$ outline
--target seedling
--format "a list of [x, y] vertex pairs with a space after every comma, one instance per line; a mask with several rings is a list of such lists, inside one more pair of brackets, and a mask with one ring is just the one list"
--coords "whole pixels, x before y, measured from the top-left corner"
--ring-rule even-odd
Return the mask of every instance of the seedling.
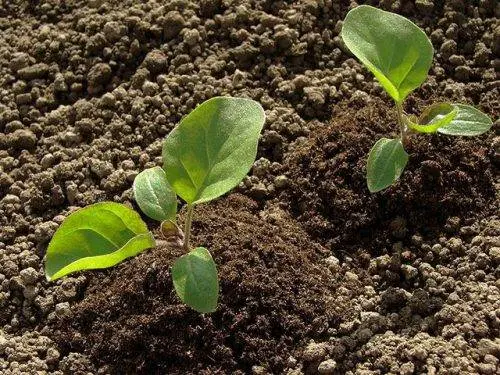
[[[182, 301], [198, 312], [205, 313], [216, 311], [219, 292], [219, 286], [216, 266], [209, 251], [203, 247], [192, 248], [190, 243], [191, 227], [195, 205], [216, 199], [236, 186], [249, 171], [256, 157], [258, 140], [265, 118], [263, 108], [255, 101], [241, 98], [215, 97], [201, 104], [181, 121], [165, 140], [162, 153], [164, 168], [156, 167], [145, 170], [136, 177], [133, 186], [135, 200], [143, 212], [151, 218], [160, 222], [160, 231], [169, 245], [182, 247], [186, 252], [173, 263], [172, 270], [173, 283], [177, 294]], [[47, 249], [45, 269], [48, 280], [55, 280], [76, 271], [111, 267], [128, 258], [156, 245], [155, 239], [137, 213], [124, 205], [112, 202], [102, 202], [80, 209], [68, 216], [55, 233]], [[187, 203], [183, 231], [176, 223], [177, 195]]]
[[345, 18], [341, 33], [341, 37], [349, 50], [368, 68], [394, 101], [399, 127], [399, 137], [393, 139], [383, 138], [376, 143], [369, 153], [367, 165], [367, 184], [370, 192], [377, 192], [386, 188], [399, 179], [407, 163], [409, 157], [404, 148], [409, 133], [439, 133], [458, 136], [472, 136], [479, 135], [489, 130], [493, 123], [489, 117], [473, 107], [464, 104], [444, 103], [433, 104], [425, 109], [419, 118], [407, 115], [404, 111], [404, 102], [407, 96], [426, 80], [433, 58], [433, 46], [423, 30], [409, 20], [402, 16], [366, 5], [362, 5], [351, 10]]

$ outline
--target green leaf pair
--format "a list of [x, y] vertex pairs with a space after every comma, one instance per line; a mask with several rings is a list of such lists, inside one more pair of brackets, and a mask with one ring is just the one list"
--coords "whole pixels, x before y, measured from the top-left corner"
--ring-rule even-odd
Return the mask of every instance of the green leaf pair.
[[341, 36], [346, 46], [374, 75], [381, 85], [396, 103], [401, 139], [380, 139], [370, 151], [367, 164], [367, 182], [370, 192], [376, 192], [382, 190], [393, 184], [401, 175], [408, 161], [408, 155], [403, 148], [408, 130], [420, 133], [438, 133], [461, 136], [473, 136], [482, 134], [490, 129], [493, 123], [489, 117], [473, 107], [461, 104], [440, 103], [429, 106], [418, 119], [410, 118], [404, 114], [403, 103], [407, 96], [425, 81], [432, 62], [433, 54], [432, 44], [423, 30], [402, 16], [365, 5], [351, 9], [344, 21]]
[[[170, 234], [176, 232], [177, 195], [186, 201], [188, 207], [184, 232], [184, 247], [187, 253], [176, 260], [172, 268], [173, 283], [176, 291], [181, 300], [197, 311], [203, 313], [215, 311], [218, 299], [219, 287], [216, 266], [208, 250], [200, 246], [192, 250], [188, 247], [193, 209], [196, 204], [207, 202], [221, 196], [236, 186], [249, 171], [256, 157], [258, 141], [265, 119], [263, 108], [255, 101], [241, 98], [217, 97], [204, 102], [183, 119], [166, 139], [163, 148], [164, 168], [156, 167], [141, 172], [134, 181], [133, 189], [135, 198], [142, 211], [151, 218], [162, 222], [161, 228]], [[55, 233], [48, 247], [46, 262], [46, 275], [49, 280], [54, 280], [73, 272], [84, 270], [110, 267], [155, 245], [154, 239], [137, 213], [123, 205], [111, 202], [95, 204], [79, 210], [69, 216]]]
[[[406, 118], [408, 128], [419, 133], [433, 133], [437, 132], [450, 135], [471, 136], [479, 135], [485, 132], [491, 128], [492, 122], [490, 118], [475, 108], [467, 105], [459, 104], [451, 105], [447, 103], [440, 103], [429, 106], [418, 119]], [[409, 157], [405, 150], [401, 139], [392, 139], [382, 138], [374, 145], [369, 154], [367, 164], [367, 183], [369, 191], [373, 193], [380, 191], [390, 186], [399, 179], [408, 161]]]
[[[163, 170], [158, 167], [141, 172], [134, 181], [134, 192], [136, 201], [145, 214], [158, 221], [175, 220], [176, 208], [176, 195], [180, 196], [188, 205], [187, 224], [184, 231], [187, 251], [189, 248], [189, 234], [192, 211], [188, 208], [197, 204], [210, 201], [226, 193], [238, 184], [249, 171], [256, 157], [258, 140], [265, 118], [263, 108], [257, 103], [248, 99], [226, 98], [219, 97], [210, 100], [202, 104], [182, 120], [180, 124], [168, 135], [163, 147]], [[176, 260], [172, 269], [173, 282], [177, 293], [183, 302], [200, 312], [210, 312], [216, 310], [219, 287], [215, 264], [207, 249], [199, 247]]]

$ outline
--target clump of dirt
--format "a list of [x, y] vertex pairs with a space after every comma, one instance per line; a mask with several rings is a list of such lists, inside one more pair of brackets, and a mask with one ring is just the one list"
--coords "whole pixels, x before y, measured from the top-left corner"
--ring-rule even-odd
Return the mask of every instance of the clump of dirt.
[[[402, 239], [410, 232], [420, 231], [424, 235], [438, 234], [448, 218], [453, 216], [472, 217], [476, 214], [488, 214], [491, 203], [495, 200], [495, 182], [493, 177], [498, 171], [489, 152], [492, 134], [474, 138], [452, 137], [441, 135], [411, 135], [405, 147], [410, 156], [409, 162], [399, 181], [384, 191], [376, 194], [370, 194], [366, 185], [366, 161], [369, 150], [380, 137], [395, 137], [398, 129], [393, 109], [381, 99], [369, 99], [367, 103], [349, 101], [337, 106], [330, 124], [319, 124], [311, 131], [312, 137], [306, 141], [297, 143], [285, 162], [289, 169], [286, 174], [292, 182], [290, 188], [282, 194], [282, 199], [291, 202], [289, 207], [307, 227], [310, 233], [324, 240], [335, 248], [347, 249], [368, 247], [376, 253], [391, 238]], [[419, 112], [425, 103], [417, 100], [411, 100], [408, 110]]]
[[275, 210], [262, 219], [256, 203], [242, 196], [234, 195], [227, 199], [199, 208], [194, 222], [195, 234], [193, 242], [210, 248], [218, 267], [221, 283], [220, 304], [216, 313], [202, 316], [181, 304], [173, 291], [170, 270], [173, 260], [183, 251], [161, 247], [153, 249], [115, 268], [92, 277], [81, 301], [73, 306], [67, 319], [58, 320], [57, 335], [63, 351], [84, 351], [100, 366], [105, 365], [110, 373], [229, 373], [247, 373], [255, 365], [263, 366], [278, 374], [286, 367], [287, 358], [303, 344], [305, 338], [322, 338], [336, 317], [331, 302], [333, 295], [333, 277], [321, 260], [327, 256], [327, 250], [311, 242], [306, 234], [282, 211]]

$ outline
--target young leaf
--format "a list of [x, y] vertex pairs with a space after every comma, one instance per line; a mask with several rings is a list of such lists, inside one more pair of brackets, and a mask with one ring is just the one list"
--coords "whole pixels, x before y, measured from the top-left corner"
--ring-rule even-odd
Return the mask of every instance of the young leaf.
[[488, 116], [472, 106], [460, 104], [454, 104], [457, 109], [457, 113], [455, 117], [447, 126], [439, 128], [438, 132], [449, 135], [464, 136], [474, 136], [482, 134], [489, 130], [493, 124], [492, 120]]
[[367, 182], [369, 190], [373, 193], [384, 189], [398, 180], [406, 165], [409, 157], [399, 139], [392, 139], [382, 138], [374, 145], [369, 154], [367, 165]]
[[172, 220], [166, 220], [161, 223], [160, 227], [162, 236], [169, 246], [179, 247], [183, 247], [185, 238], [184, 239], [184, 234], [181, 228]]
[[208, 313], [216, 310], [218, 298], [219, 290], [217, 271], [215, 264], [208, 250], [202, 247], [198, 247], [177, 259], [172, 268], [172, 274], [174, 286], [177, 294], [182, 301], [198, 312], [203, 313]]
[[201, 104], [182, 120], [178, 126], [171, 132], [165, 141], [163, 148], [164, 169], [168, 180], [176, 193], [188, 203], [193, 204], [209, 201], [222, 195], [238, 184], [249, 171], [256, 157], [258, 139], [264, 123], [265, 117], [262, 107], [255, 101], [243, 98], [215, 97]]
[[124, 205], [112, 202], [104, 202], [94, 204], [78, 210], [67, 217], [55, 233], [47, 249], [45, 268], [47, 280], [54, 280], [73, 272], [90, 269], [97, 269], [110, 267], [155, 245], [154, 239], [137, 213]]
[[177, 225], [175, 221], [171, 220], [166, 220], [161, 223], [160, 228], [162, 234], [165, 238], [176, 237], [183, 237], [184, 235], [181, 228]]
[[421, 115], [418, 121], [418, 124], [411, 121], [408, 122], [408, 126], [409, 128], [421, 133], [434, 133], [440, 128], [449, 124], [455, 117], [457, 113], [457, 108], [453, 105], [446, 103], [436, 103], [426, 108]]
[[167, 180], [165, 173], [161, 167], [154, 167], [143, 171], [136, 176], [133, 185], [134, 196], [137, 203], [143, 212], [152, 219], [160, 221], [167, 220], [175, 220], [177, 208], [177, 199], [175, 194]]
[[423, 31], [408, 19], [396, 14], [365, 5], [361, 5], [351, 10], [345, 18], [341, 33], [342, 38], [349, 49], [375, 76], [383, 87], [396, 102], [401, 103], [409, 93], [421, 85], [426, 78], [432, 61], [433, 49], [431, 42]]

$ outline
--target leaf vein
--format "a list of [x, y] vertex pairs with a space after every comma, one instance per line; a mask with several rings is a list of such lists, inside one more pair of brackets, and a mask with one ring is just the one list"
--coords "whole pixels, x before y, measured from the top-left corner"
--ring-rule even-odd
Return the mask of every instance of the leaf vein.
[[407, 71], [404, 73], [402, 78], [400, 82], [399, 81], [397, 88], [399, 92], [401, 86], [408, 76], [414, 67], [417, 63], [419, 59], [418, 56], [417, 57], [413, 62]]
[[153, 205], [159, 207], [163, 212], [163, 209], [157, 196], [155, 193], [154, 189], [151, 183], [150, 179], [146, 179], [148, 186], [149, 189], [152, 194], [151, 194], [154, 198], [156, 202], [157, 203], [153, 202]]
[[198, 187], [196, 183], [194, 181], [189, 171], [186, 167], [182, 159], [180, 158], [179, 157], [179, 161], [185, 172], [194, 188], [197, 189], [198, 189]]
[[[211, 174], [213, 169], [218, 163], [216, 162], [219, 158], [220, 155], [224, 149], [228, 142], [232, 137], [234, 132], [239, 128], [237, 127], [233, 127], [228, 135], [219, 148], [215, 157], [213, 160], [214, 162], [213, 163], [209, 163], [209, 167], [207, 173], [206, 173], [200, 186], [201, 189], [197, 192], [195, 199], [195, 201], [198, 200], [201, 195], [206, 187], [205, 185], [206, 183], [207, 177]], [[251, 126], [245, 131], [241, 134], [244, 135], [250, 130], [251, 130]], [[231, 151], [229, 155], [231, 155], [238, 148], [236, 148]], [[234, 120], [235, 122], [239, 122], [240, 118]]]

